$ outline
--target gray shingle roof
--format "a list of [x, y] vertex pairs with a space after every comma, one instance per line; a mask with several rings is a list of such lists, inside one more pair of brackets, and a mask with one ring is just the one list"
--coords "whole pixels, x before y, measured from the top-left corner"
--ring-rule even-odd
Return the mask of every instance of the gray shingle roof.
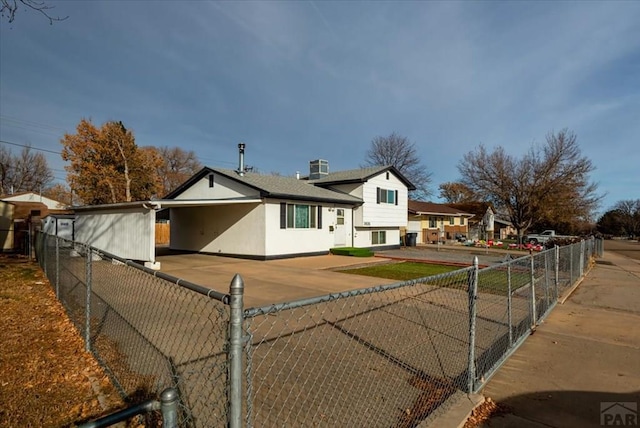
[[310, 182], [305, 180], [299, 180], [293, 177], [287, 177], [271, 175], [263, 175], [249, 172], [241, 176], [235, 171], [229, 169], [211, 168], [209, 170], [223, 175], [261, 191], [265, 196], [286, 198], [323, 201], [342, 202], [353, 204], [358, 204], [363, 202], [360, 198], [344, 193], [331, 190], [316, 186]]
[[332, 184], [349, 183], [355, 183], [364, 182], [373, 177], [386, 171], [390, 171], [400, 179], [404, 183], [405, 183], [409, 190], [415, 190], [415, 186], [401, 173], [393, 166], [388, 165], [386, 166], [375, 166], [335, 172], [331, 173], [327, 176], [319, 179], [309, 181], [319, 186], [327, 186]]
[[314, 180], [309, 180], [309, 182], [321, 184], [324, 183], [330, 183], [346, 181], [365, 181], [370, 177], [378, 174], [388, 169], [388, 166], [375, 166], [373, 167], [369, 167], [357, 169], [333, 172], [322, 178]]
[[473, 214], [468, 213], [444, 204], [428, 202], [408, 200], [408, 208], [409, 212], [416, 213], [440, 214], [445, 215], [472, 216]]

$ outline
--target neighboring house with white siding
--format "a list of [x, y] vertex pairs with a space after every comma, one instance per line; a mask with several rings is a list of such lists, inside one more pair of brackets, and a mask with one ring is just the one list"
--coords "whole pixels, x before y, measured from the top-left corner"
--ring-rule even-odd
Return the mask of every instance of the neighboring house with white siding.
[[22, 192], [9, 195], [0, 196], [0, 200], [3, 200], [9, 202], [37, 202], [42, 203], [47, 206], [48, 210], [63, 210], [69, 208], [69, 207], [61, 202], [33, 192]]

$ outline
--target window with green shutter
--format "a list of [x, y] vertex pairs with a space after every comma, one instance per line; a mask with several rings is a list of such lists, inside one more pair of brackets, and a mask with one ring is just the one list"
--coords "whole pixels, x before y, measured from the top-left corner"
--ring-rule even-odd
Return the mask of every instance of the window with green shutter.
[[[312, 205], [300, 204], [288, 204], [282, 203], [281, 206], [281, 228], [305, 229], [316, 228], [321, 228], [321, 217], [318, 216], [318, 212], [322, 207]], [[282, 227], [283, 223], [286, 227]]]

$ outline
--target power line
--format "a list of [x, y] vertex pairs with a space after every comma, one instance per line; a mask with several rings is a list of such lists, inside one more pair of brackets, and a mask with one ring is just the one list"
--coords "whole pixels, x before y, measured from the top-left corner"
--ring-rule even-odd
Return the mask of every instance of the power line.
[[32, 149], [44, 152], [61, 155], [62, 154], [61, 152], [45, 149], [25, 144], [16, 143], [3, 140], [0, 140], [0, 143], [26, 148]]
[[[4, 121], [13, 122], [20, 124], [23, 124], [29, 126], [36, 127], [44, 129], [59, 131], [65, 131], [65, 129], [53, 125], [41, 123], [33, 121], [24, 120], [14, 117], [4, 115], [0, 115], [0, 120]], [[14, 126], [13, 124], [9, 126]]]
[[[53, 154], [62, 155], [61, 152], [37, 147], [26, 144], [22, 144], [3, 140], [0, 140], [0, 143], [19, 147], [28, 148], [35, 150]], [[237, 165], [237, 162], [225, 161], [196, 155], [198, 159], [201, 163], [207, 165], [205, 164], [209, 163], [204, 161], [208, 159], [214, 164], [220, 164]]]

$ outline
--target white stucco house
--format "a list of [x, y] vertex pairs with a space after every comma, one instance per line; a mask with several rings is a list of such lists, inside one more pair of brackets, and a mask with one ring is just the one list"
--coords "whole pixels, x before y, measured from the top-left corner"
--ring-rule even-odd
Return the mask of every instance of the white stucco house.
[[326, 254], [334, 247], [365, 247], [375, 249], [399, 248], [400, 244], [400, 229], [407, 226], [408, 191], [414, 189], [414, 185], [392, 166], [372, 167], [329, 173], [327, 161], [310, 161], [310, 175], [303, 177], [287, 177], [246, 172], [241, 160], [238, 170], [205, 167], [168, 195], [159, 200], [81, 207], [76, 208], [76, 239], [121, 257], [145, 262], [155, 268], [154, 226], [157, 212], [168, 209], [170, 222], [169, 249], [260, 260]]
[[178, 202], [219, 201], [215, 205], [186, 207], [178, 205], [170, 208], [170, 248], [174, 249], [266, 260], [276, 258], [329, 253], [330, 248], [348, 246], [378, 249], [396, 248], [400, 246], [400, 227], [406, 227], [408, 191], [415, 187], [392, 166], [366, 168], [329, 173], [326, 161], [311, 161], [311, 174], [304, 178], [263, 175], [247, 172], [241, 173], [235, 170], [205, 167], [164, 199]]

